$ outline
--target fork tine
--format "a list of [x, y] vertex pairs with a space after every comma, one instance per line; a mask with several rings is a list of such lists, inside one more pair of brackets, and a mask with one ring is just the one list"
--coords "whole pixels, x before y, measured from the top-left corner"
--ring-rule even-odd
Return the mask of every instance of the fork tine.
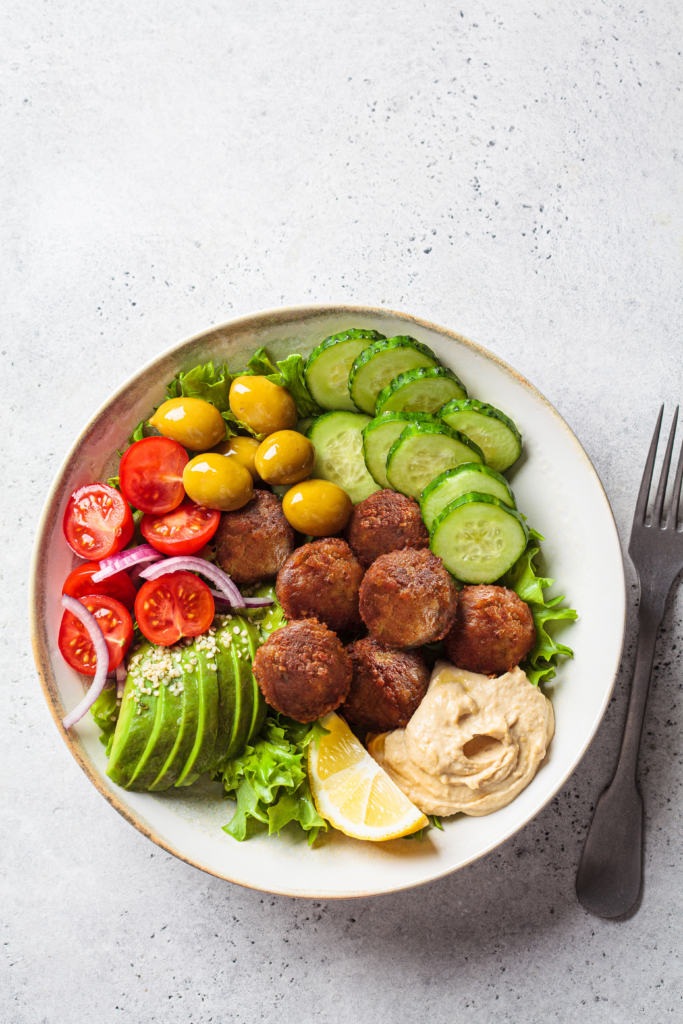
[[661, 527], [663, 508], [674, 440], [678, 415], [679, 407], [676, 407], [673, 418], [661, 471], [657, 492], [653, 509], [653, 513], [652, 524]]
[[659, 414], [652, 439], [650, 448], [643, 473], [634, 515], [634, 524], [644, 524], [651, 483], [663, 413], [664, 405], [662, 405]]
[[683, 475], [683, 443], [682, 443], [677, 466], [672, 495], [672, 501], [668, 524], [675, 529], [677, 528], [680, 494]]

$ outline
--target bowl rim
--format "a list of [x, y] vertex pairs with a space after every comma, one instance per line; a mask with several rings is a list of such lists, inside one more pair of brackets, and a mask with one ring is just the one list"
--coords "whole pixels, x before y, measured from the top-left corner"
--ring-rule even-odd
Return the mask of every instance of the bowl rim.
[[147, 838], [169, 853], [188, 864], [217, 878], [255, 890], [302, 899], [347, 899], [389, 894], [417, 887], [447, 876], [482, 858], [501, 846], [536, 817], [562, 788], [588, 750], [602, 721], [615, 685], [622, 657], [627, 611], [623, 553], [620, 562], [620, 590], [623, 606], [620, 642], [610, 684], [596, 713], [585, 742], [569, 764], [551, 794], [538, 800], [522, 819], [483, 849], [456, 866], [438, 869], [427, 877], [373, 892], [337, 893], [302, 893], [283, 887], [264, 889], [241, 879], [237, 880], [185, 853], [164, 837], [158, 834], [125, 805], [116, 792], [108, 787], [86, 754], [83, 742], [78, 734], [65, 730], [43, 622], [40, 613], [44, 591], [44, 574], [39, 573], [40, 564], [47, 556], [46, 546], [54, 502], [70, 467], [81, 446], [114, 399], [148, 374], [158, 363], [211, 334], [226, 329], [234, 331], [267, 321], [269, 326], [337, 315], [394, 318], [423, 329], [433, 331], [471, 349], [485, 359], [494, 363], [530, 392], [559, 422], [594, 474], [620, 551], [621, 545], [614, 515], [602, 482], [589, 456], [572, 430], [554, 406], [535, 386], [503, 359], [477, 342], [426, 319], [384, 307], [331, 303], [313, 303], [254, 311], [207, 327], [154, 355], [109, 394], [79, 432], [66, 454], [49, 489], [38, 521], [29, 570], [29, 620], [32, 651], [43, 694], [55, 724], [72, 755], [90, 781], [117, 812]]

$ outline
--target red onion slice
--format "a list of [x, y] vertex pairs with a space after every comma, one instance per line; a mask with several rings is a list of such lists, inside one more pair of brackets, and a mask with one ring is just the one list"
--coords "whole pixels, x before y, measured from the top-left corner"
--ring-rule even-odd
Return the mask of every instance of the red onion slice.
[[63, 725], [67, 730], [83, 718], [104, 689], [108, 674], [109, 658], [108, 650], [104, 635], [95, 618], [80, 601], [67, 595], [62, 595], [61, 601], [62, 605], [80, 620], [87, 630], [94, 647], [97, 661], [95, 675], [87, 693], [75, 709], [63, 718]]
[[150, 565], [140, 573], [140, 577], [148, 580], [155, 579], [165, 574], [181, 570], [186, 570], [200, 573], [215, 584], [221, 594], [234, 608], [246, 607], [245, 601], [237, 587], [227, 574], [214, 564], [195, 556], [178, 556], [165, 559], [161, 564]]
[[92, 577], [92, 582], [99, 582], [123, 570], [128, 569], [141, 562], [148, 562], [163, 559], [163, 555], [147, 543], [136, 547], [122, 551], [100, 561], [100, 569]]
[[[274, 603], [274, 599], [269, 597], [250, 598], [242, 597], [242, 607], [263, 607], [271, 605]], [[212, 595], [219, 601], [227, 602], [226, 601], [225, 595], [220, 591], [210, 588], [209, 588]]]

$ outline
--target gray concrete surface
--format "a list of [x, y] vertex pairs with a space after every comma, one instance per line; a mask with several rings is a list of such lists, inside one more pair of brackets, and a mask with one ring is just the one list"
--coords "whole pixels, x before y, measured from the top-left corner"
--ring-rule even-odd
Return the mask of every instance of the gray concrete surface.
[[2, 652], [2, 846], [0, 1020], [9, 1024], [272, 1022], [597, 1022], [682, 1020], [681, 673], [683, 593], [671, 605], [660, 641], [640, 772], [647, 810], [646, 883], [639, 913], [622, 923], [589, 917], [574, 899], [574, 876], [592, 806], [610, 774], [623, 717], [633, 650], [633, 608], [621, 677], [602, 729], [573, 778], [546, 811], [503, 848], [462, 872], [422, 889], [373, 900], [324, 904], [269, 897], [214, 880], [162, 853], [116, 815], [82, 775], [48, 717], [32, 665], [25, 620], [27, 568], [37, 516], [50, 480], [77, 431], [113, 387], [150, 356], [207, 325], [256, 308], [339, 299], [404, 309], [454, 328], [493, 349], [525, 374], [552, 400], [582, 440], [604, 481], [624, 540], [657, 407], [680, 399], [682, 378], [681, 18], [674, 0], [554, 2], [282, 2], [5, 0], [0, 13], [2, 212]]

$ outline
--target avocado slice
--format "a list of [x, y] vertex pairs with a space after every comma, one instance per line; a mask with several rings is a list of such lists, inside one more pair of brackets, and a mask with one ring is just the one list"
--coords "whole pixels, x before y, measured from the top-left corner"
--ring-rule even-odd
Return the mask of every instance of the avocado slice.
[[[147, 745], [139, 760], [137, 767], [126, 788], [134, 790], [147, 790], [153, 785], [164, 768], [171, 752], [174, 748], [178, 732], [178, 723], [182, 720], [183, 698], [183, 676], [178, 677], [166, 674], [153, 687], [157, 694], [155, 719]], [[182, 669], [181, 661], [182, 655], [181, 650], [173, 647], [161, 650], [161, 657], [168, 659], [172, 670]], [[147, 687], [152, 685], [146, 680]]]
[[250, 736], [254, 720], [254, 679], [251, 667], [253, 653], [258, 645], [258, 628], [247, 620], [239, 616], [233, 616], [232, 621], [227, 622], [224, 628], [222, 640], [231, 637], [227, 652], [231, 659], [234, 676], [235, 708], [234, 721], [226, 756], [233, 757], [242, 752]]
[[199, 636], [190, 647], [198, 676], [198, 693], [199, 697], [198, 708], [197, 729], [194, 743], [175, 786], [190, 786], [209, 765], [217, 737], [219, 696], [217, 664], [214, 660], [215, 654], [212, 646], [208, 647], [203, 636]]
[[179, 665], [182, 672], [181, 680], [182, 690], [174, 725], [172, 713], [169, 705], [169, 724], [174, 730], [174, 741], [164, 763], [160, 767], [157, 775], [149, 785], [149, 791], [162, 791], [174, 785], [180, 777], [196, 740], [199, 717], [199, 677], [198, 666], [194, 664], [194, 645], [188, 645], [182, 648]]
[[216, 630], [216, 654], [215, 659], [217, 666], [219, 695], [218, 710], [218, 728], [216, 741], [208, 770], [214, 770], [218, 764], [228, 753], [234, 729], [238, 705], [235, 660], [232, 648], [232, 623], [226, 618]]
[[262, 641], [260, 629], [255, 623], [247, 622], [249, 658], [249, 669], [251, 677], [253, 694], [252, 698], [253, 708], [252, 718], [246, 742], [250, 742], [253, 737], [259, 733], [265, 721], [267, 710], [267, 706], [253, 671], [253, 659]]
[[140, 649], [142, 657], [138, 663], [133, 665], [127, 676], [119, 717], [117, 722], [112, 746], [106, 771], [108, 776], [118, 785], [124, 787], [128, 786], [134, 777], [139, 761], [146, 749], [155, 723], [157, 698], [152, 695], [138, 693], [140, 687], [150, 688], [149, 682], [145, 680], [140, 666], [154, 645], [145, 642]]

